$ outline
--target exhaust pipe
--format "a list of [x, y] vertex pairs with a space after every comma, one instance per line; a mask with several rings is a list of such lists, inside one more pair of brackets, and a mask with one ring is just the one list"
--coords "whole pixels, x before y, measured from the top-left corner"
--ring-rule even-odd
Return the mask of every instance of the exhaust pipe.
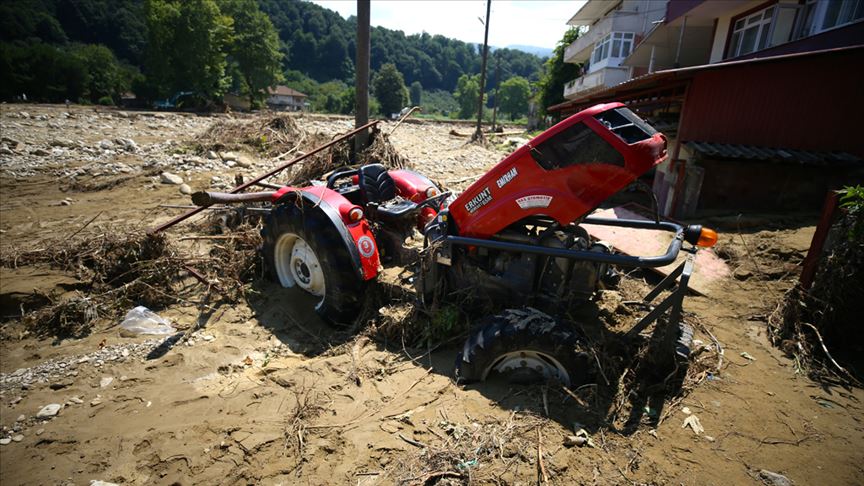
[[270, 202], [276, 191], [269, 191], [249, 193], [240, 193], [236, 194], [230, 193], [200, 191], [192, 194], [191, 198], [194, 205], [201, 207], [205, 207], [215, 204], [226, 204], [252, 202]]

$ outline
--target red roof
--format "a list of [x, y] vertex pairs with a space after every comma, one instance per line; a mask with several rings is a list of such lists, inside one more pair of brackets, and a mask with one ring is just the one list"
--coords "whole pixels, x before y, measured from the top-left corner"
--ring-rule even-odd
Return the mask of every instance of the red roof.
[[272, 87], [268, 88], [268, 93], [272, 95], [290, 96], [299, 97], [307, 97], [307, 95], [300, 92], [291, 88], [286, 86], [280, 85], [281, 86]]

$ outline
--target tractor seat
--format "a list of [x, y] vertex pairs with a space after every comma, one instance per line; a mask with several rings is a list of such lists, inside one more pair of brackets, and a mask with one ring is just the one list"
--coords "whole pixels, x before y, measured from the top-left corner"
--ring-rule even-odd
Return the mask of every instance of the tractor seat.
[[378, 206], [376, 213], [376, 217], [383, 222], [396, 222], [408, 216], [412, 216], [414, 211], [417, 207], [418, 204], [406, 199], [396, 201], [392, 201], [382, 205]]
[[361, 197], [365, 203], [376, 203], [380, 204], [393, 199], [396, 195], [396, 188], [395, 183], [385, 167], [380, 164], [367, 164], [359, 168], [358, 175], [358, 183]]

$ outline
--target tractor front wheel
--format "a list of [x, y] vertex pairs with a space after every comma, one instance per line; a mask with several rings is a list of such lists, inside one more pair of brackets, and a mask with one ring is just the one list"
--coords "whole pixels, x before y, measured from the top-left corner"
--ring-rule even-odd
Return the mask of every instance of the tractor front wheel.
[[556, 381], [568, 386], [583, 383], [588, 379], [591, 369], [589, 356], [584, 350], [584, 343], [581, 331], [573, 326], [557, 320], [544, 313], [532, 308], [506, 310], [502, 313], [485, 318], [467, 340], [457, 358], [456, 367], [457, 380], [463, 382], [484, 381], [496, 374], [513, 383], [524, 383]]
[[350, 324], [359, 314], [366, 284], [358, 275], [353, 262], [337, 229], [329, 218], [318, 209], [301, 206], [291, 201], [274, 207], [262, 230], [264, 260], [269, 271], [284, 288], [297, 287], [317, 298], [314, 310], [324, 319], [336, 324]]

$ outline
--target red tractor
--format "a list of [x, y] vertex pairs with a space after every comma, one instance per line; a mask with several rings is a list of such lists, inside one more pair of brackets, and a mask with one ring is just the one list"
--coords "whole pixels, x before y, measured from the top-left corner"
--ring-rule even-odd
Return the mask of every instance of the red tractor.
[[[587, 357], [578, 350], [583, 335], [577, 326], [551, 316], [589, 301], [602, 284], [614, 281], [613, 267], [660, 267], [674, 262], [685, 241], [691, 255], [644, 299], [647, 305], [667, 289], [675, 289], [628, 332], [635, 336], [653, 322], [663, 323], [667, 353], [686, 356], [692, 331], [680, 324], [680, 313], [696, 247], [712, 245], [717, 234], [695, 225], [685, 227], [669, 222], [591, 218], [589, 214], [611, 196], [625, 188], [666, 157], [666, 138], [620, 103], [596, 105], [562, 121], [511, 153], [454, 200], [427, 178], [410, 170], [388, 170], [378, 163], [337, 171], [321, 182], [304, 188], [283, 187], [272, 193], [233, 195], [200, 193], [192, 198], [198, 204], [269, 199], [273, 206], [262, 230], [264, 258], [283, 287], [298, 287], [318, 298], [314, 310], [329, 322], [350, 322], [358, 315], [367, 285], [373, 283], [385, 264], [404, 265], [417, 260], [404, 252], [403, 243], [417, 228], [425, 237], [417, 283], [418, 299], [428, 304], [434, 297], [445, 298], [454, 289], [498, 313], [484, 319], [467, 340], [457, 360], [457, 376], [464, 381], [484, 380], [493, 372], [507, 373], [519, 379], [539, 376], [568, 384], [585, 378]], [[616, 254], [606, 243], [594, 241], [580, 223], [672, 231], [675, 235], [665, 255], [648, 257]]]

